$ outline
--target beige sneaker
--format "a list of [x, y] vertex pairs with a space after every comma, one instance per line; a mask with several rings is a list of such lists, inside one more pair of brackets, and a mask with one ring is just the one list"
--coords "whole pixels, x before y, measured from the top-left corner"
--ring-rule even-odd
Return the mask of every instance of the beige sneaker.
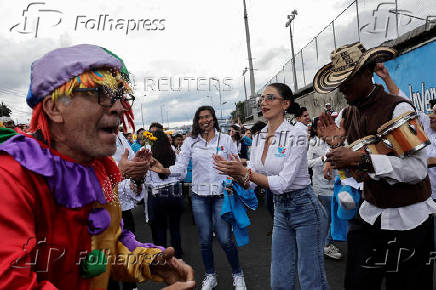
[[343, 255], [337, 247], [332, 244], [331, 244], [326, 247], [324, 247], [324, 254], [329, 257], [333, 259], [338, 260], [342, 259]]
[[205, 277], [202, 282], [202, 286], [201, 290], [210, 290], [214, 289], [217, 285], [216, 274], [206, 274]]
[[245, 284], [244, 276], [242, 272], [238, 274], [233, 274], [233, 285], [235, 288], [235, 290], [246, 290], [247, 288]]

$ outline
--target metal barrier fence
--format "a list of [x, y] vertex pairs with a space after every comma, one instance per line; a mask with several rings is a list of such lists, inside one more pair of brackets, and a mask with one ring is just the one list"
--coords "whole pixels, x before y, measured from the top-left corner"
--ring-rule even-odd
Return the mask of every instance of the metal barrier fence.
[[[320, 67], [330, 62], [330, 53], [335, 49], [343, 45], [359, 41], [368, 49], [379, 45], [387, 40], [397, 38], [401, 35], [423, 25], [428, 25], [429, 28], [436, 23], [436, 0], [392, 0], [388, 1], [374, 0], [355, 0], [347, 7], [317, 35], [299, 51], [295, 55], [295, 65], [297, 85], [297, 91], [305, 87], [312, 84], [313, 78]], [[292, 58], [283, 65], [282, 69], [267, 82], [256, 94], [260, 94], [267, 85], [273, 82], [281, 82], [285, 83], [294, 89], [294, 81], [292, 69]]]

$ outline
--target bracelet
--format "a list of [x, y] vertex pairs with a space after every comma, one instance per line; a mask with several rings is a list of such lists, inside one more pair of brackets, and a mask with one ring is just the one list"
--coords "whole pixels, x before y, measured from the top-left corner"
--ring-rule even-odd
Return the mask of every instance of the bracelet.
[[247, 172], [244, 177], [243, 182], [244, 186], [247, 185], [250, 180], [252, 176], [252, 172], [251, 168], [248, 168]]
[[243, 180], [245, 184], [245, 181], [249, 178], [250, 170], [249, 168], [248, 168], [245, 175], [244, 174]]

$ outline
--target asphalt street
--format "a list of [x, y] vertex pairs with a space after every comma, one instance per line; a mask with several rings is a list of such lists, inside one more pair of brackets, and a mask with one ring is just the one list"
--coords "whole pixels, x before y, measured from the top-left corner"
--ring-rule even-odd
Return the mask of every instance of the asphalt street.
[[[243, 269], [247, 288], [251, 290], [263, 290], [270, 289], [270, 282], [271, 242], [271, 236], [267, 234], [272, 230], [272, 219], [269, 213], [261, 203], [259, 207], [255, 212], [248, 213], [252, 224], [249, 229], [250, 241], [248, 245], [238, 248], [241, 266]], [[200, 285], [204, 275], [204, 270], [200, 254], [198, 233], [196, 228], [192, 221], [192, 212], [186, 202], [184, 212], [181, 223], [182, 245], [184, 251], [184, 255], [183, 259], [193, 267], [195, 271], [195, 278], [198, 286]], [[217, 290], [227, 290], [234, 289], [232, 285], [232, 279], [230, 266], [227, 262], [225, 255], [216, 239], [214, 242], [214, 253], [218, 284]], [[332, 290], [343, 289], [343, 285], [345, 269], [345, 260], [338, 261], [326, 258], [325, 261], [328, 281]], [[138, 240], [142, 242], [152, 242], [151, 233], [149, 225], [145, 223], [143, 205], [138, 205], [133, 211], [135, 220], [136, 234]], [[164, 288], [164, 283], [159, 283], [147, 282], [139, 285], [138, 289], [151, 290]], [[340, 242], [335, 244], [346, 254], [346, 244]]]

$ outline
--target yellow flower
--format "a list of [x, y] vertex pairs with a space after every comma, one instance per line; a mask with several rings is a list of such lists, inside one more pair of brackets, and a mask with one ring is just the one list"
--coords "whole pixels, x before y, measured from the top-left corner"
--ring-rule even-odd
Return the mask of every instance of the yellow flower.
[[150, 141], [156, 141], [157, 139], [157, 137], [153, 136], [153, 134], [152, 133], [148, 131], [144, 131], [143, 136], [144, 134], [145, 139], [149, 140]]

